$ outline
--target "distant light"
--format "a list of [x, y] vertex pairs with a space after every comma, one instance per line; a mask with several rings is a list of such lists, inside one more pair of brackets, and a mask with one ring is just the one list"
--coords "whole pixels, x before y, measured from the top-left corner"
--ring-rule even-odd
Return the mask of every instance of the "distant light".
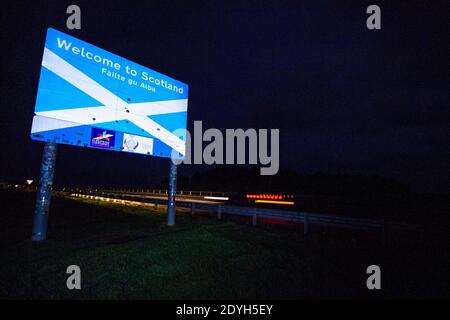
[[292, 201], [282, 201], [266, 200], [255, 200], [255, 203], [259, 203], [276, 204], [289, 205], [293, 205], [296, 203]]
[[229, 197], [224, 197], [208, 196], [204, 196], [204, 199], [217, 200], [222, 200], [226, 201], [229, 200]]
[[29, 186], [30, 185], [33, 183], [33, 180], [26, 180], [26, 182]]
[[277, 200], [290, 199], [288, 198], [293, 199], [294, 197], [293, 195], [289, 195], [273, 194], [246, 194], [246, 198], [249, 199], [260, 199]]

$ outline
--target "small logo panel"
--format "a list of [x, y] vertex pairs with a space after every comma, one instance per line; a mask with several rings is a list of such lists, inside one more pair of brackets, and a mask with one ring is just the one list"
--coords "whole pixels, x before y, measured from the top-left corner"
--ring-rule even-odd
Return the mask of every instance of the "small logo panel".
[[115, 135], [116, 135], [115, 131], [103, 130], [105, 129], [92, 128], [91, 139], [90, 146], [95, 147], [107, 149], [113, 148], [115, 143]]
[[127, 152], [131, 152], [135, 153], [151, 155], [153, 154], [153, 139], [124, 133], [124, 136], [122, 144], [122, 149]]

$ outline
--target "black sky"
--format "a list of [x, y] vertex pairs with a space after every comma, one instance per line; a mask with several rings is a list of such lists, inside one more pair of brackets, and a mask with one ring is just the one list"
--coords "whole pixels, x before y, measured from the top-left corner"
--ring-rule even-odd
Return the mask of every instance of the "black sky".
[[[0, 139], [1, 147], [0, 178], [18, 180], [38, 177], [42, 144], [29, 138], [46, 29], [50, 26], [189, 84], [189, 128], [194, 120], [203, 120], [203, 127], [230, 128], [279, 128], [281, 139], [280, 159], [282, 168], [308, 173], [319, 171], [332, 173], [375, 174], [396, 178], [412, 185], [415, 190], [449, 192], [450, 134], [449, 86], [450, 80], [449, 1], [200, 1], [76, 1], [82, 12], [82, 30], [69, 31], [65, 26], [66, 7], [73, 2], [59, 1], [15, 2], [3, 5], [0, 30], [2, 43], [0, 93]], [[56, 183], [62, 185], [144, 185], [160, 181], [167, 173], [168, 160], [120, 153], [60, 146], [57, 162]], [[382, 12], [382, 30], [371, 31], [366, 28], [366, 7], [371, 4], [380, 5]], [[183, 166], [181, 173], [191, 173], [199, 168]]]

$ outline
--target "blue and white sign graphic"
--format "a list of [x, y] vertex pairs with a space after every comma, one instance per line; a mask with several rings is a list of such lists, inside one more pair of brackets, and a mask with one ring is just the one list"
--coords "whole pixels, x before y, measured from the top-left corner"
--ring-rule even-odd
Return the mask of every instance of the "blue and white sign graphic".
[[56, 30], [49, 27], [47, 33], [31, 134], [32, 139], [72, 145], [166, 157], [172, 157], [172, 149], [181, 159], [185, 156], [186, 127], [188, 96], [188, 86], [181, 82]]

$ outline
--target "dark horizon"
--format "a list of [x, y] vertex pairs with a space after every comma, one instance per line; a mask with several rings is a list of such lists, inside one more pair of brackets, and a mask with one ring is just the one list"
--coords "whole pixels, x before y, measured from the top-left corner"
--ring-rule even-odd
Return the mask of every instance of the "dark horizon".
[[[192, 128], [193, 120], [203, 120], [203, 128], [280, 128], [280, 170], [293, 170], [301, 174], [311, 174], [315, 172], [388, 177], [409, 185], [414, 191], [450, 193], [449, 174], [449, 83], [448, 55], [450, 44], [447, 40], [449, 3], [435, 0], [432, 4], [417, 1], [377, 2], [382, 9], [382, 30], [371, 31], [366, 28], [366, 9], [370, 2], [353, 3], [349, 1], [334, 3], [323, 2], [293, 3], [250, 2], [232, 5], [205, 2], [179, 3], [152, 2], [147, 4], [112, 1], [98, 3], [79, 1], [82, 13], [82, 29], [70, 31], [65, 26], [67, 2], [37, 2], [29, 4], [19, 3], [8, 4], [8, 12], [2, 12], [2, 39], [7, 48], [2, 55], [0, 142], [3, 148], [0, 166], [0, 178], [13, 181], [38, 178], [43, 144], [29, 138], [46, 30], [50, 26], [189, 84], [188, 130]], [[79, 184], [132, 186], [150, 184], [167, 179], [169, 161], [165, 159], [59, 145], [54, 185], [75, 185]], [[179, 171], [180, 175], [192, 176], [195, 172], [209, 170], [208, 166], [182, 165]]]

